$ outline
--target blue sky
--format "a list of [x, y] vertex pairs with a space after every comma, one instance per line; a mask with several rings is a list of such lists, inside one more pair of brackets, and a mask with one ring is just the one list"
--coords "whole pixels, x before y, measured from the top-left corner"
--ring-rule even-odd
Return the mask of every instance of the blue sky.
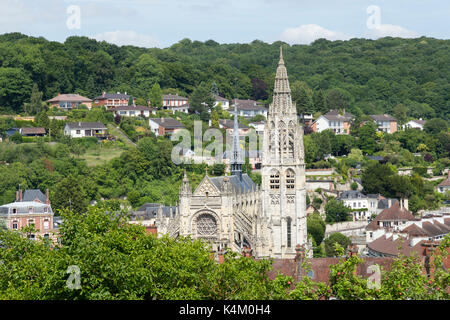
[[[255, 0], [40, 0], [0, 0], [0, 34], [8, 32], [21, 32], [28, 35], [45, 37], [50, 40], [63, 42], [68, 36], [81, 35], [122, 45], [128, 44], [146, 47], [167, 47], [184, 38], [203, 41], [212, 39], [220, 43], [247, 43], [257, 39], [270, 43], [280, 40], [293, 44], [307, 44], [319, 38], [338, 39], [343, 40], [358, 37], [375, 39], [384, 36], [397, 36], [407, 38], [425, 36], [449, 40], [450, 30], [450, 1], [446, 0]], [[75, 7], [75, 12], [67, 9]]]

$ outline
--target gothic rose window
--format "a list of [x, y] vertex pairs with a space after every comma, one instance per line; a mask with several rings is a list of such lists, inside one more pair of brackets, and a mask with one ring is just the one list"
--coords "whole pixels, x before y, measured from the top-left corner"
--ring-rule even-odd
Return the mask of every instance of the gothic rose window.
[[213, 236], [216, 234], [217, 230], [217, 223], [215, 218], [210, 214], [201, 214], [197, 219], [197, 234], [200, 236]]

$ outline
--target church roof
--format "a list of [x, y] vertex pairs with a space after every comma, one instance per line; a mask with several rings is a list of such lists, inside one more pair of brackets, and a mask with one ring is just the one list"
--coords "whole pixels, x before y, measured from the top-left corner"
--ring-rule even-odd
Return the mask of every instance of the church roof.
[[[234, 175], [228, 176], [228, 177], [233, 188], [236, 193], [248, 192], [249, 191], [256, 189], [256, 185], [247, 174], [242, 174], [242, 180], [240, 180], [238, 176]], [[222, 186], [225, 176], [221, 176], [219, 177], [209, 177], [210, 181], [220, 190], [222, 190]]]

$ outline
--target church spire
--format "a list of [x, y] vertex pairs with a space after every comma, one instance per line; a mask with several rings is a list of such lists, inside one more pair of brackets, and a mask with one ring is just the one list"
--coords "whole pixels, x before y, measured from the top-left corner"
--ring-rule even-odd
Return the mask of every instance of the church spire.
[[234, 125], [233, 134], [233, 138], [231, 154], [231, 159], [230, 163], [231, 167], [231, 174], [233, 175], [237, 175], [241, 181], [242, 177], [242, 166], [243, 162], [242, 157], [242, 152], [240, 144], [238, 118], [237, 105], [235, 105]]
[[292, 102], [291, 93], [288, 76], [284, 61], [283, 54], [282, 46], [280, 46], [280, 57], [276, 73], [274, 86], [273, 101], [271, 108], [273, 112], [277, 112], [287, 114], [291, 114], [296, 113], [296, 109]]

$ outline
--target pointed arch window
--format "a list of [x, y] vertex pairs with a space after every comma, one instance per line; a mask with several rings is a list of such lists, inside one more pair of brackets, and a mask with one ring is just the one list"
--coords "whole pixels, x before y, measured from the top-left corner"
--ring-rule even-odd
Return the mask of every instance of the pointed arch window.
[[269, 180], [270, 189], [279, 189], [280, 187], [280, 176], [278, 171], [276, 170], [272, 170], [270, 174], [270, 182]]
[[287, 247], [291, 248], [291, 241], [292, 235], [291, 228], [292, 220], [289, 216], [286, 221], [287, 223]]
[[295, 174], [293, 170], [292, 169], [288, 169], [286, 172], [286, 187], [289, 191], [290, 188], [291, 190], [295, 189]]

